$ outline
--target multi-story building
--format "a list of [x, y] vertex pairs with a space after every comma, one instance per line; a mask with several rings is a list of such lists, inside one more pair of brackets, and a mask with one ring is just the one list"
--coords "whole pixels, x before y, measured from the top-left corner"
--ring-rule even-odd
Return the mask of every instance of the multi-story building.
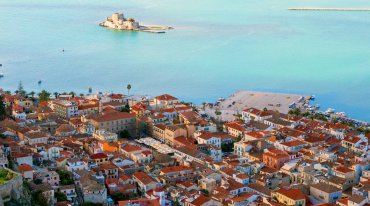
[[314, 196], [315, 197], [325, 203], [331, 203], [335, 204], [338, 199], [341, 199], [342, 194], [342, 190], [338, 188], [323, 182], [319, 182], [321, 183], [314, 184], [310, 186], [310, 195]]
[[104, 179], [108, 179], [115, 178], [115, 179], [119, 178], [118, 174], [118, 170], [119, 170], [117, 166], [110, 162], [105, 162], [107, 163], [101, 164], [97, 167], [92, 168], [92, 170], [95, 174], [97, 178], [98, 179], [102, 177], [104, 177]]
[[108, 111], [110, 112], [102, 112], [101, 114], [97, 115], [92, 115], [88, 117], [83, 117], [81, 118], [82, 122], [86, 122], [87, 121], [91, 122], [95, 129], [96, 130], [100, 130], [104, 129], [105, 131], [112, 132], [116, 133], [121, 131], [126, 130], [133, 136], [136, 135], [136, 116], [133, 114], [128, 113], [124, 112], [112, 111]]
[[157, 139], [162, 142], [165, 142], [165, 134], [166, 126], [163, 124], [157, 124], [153, 126], [153, 136], [156, 140]]
[[294, 189], [289, 189], [281, 188], [271, 193], [272, 197], [278, 201], [280, 203], [291, 206], [305, 206], [306, 202], [306, 198], [304, 194], [301, 190], [301, 189], [296, 188]]
[[163, 108], [164, 107], [168, 107], [166, 106], [172, 105], [176, 103], [178, 103], [178, 99], [177, 98], [172, 96], [168, 94], [165, 94], [158, 96], [154, 98], [154, 104], [159, 107]]
[[157, 188], [158, 184], [154, 179], [146, 174], [147, 173], [141, 172], [137, 172], [133, 174], [133, 180], [138, 184], [139, 188], [142, 192], [145, 192]]
[[238, 122], [234, 121], [236, 122], [231, 122], [224, 124], [224, 127], [228, 134], [234, 137], [238, 138], [242, 138], [244, 135], [246, 131], [246, 128], [244, 128], [241, 122]]
[[35, 131], [31, 131], [24, 134], [24, 139], [25, 143], [29, 145], [42, 144], [47, 144], [48, 136], [46, 133]]
[[106, 154], [102, 153], [97, 153], [92, 155], [91, 154], [90, 158], [92, 161], [94, 165], [99, 165], [107, 163], [109, 160], [108, 156]]
[[109, 132], [102, 129], [98, 129], [100, 130], [95, 130], [94, 134], [93, 132], [93, 137], [96, 139], [109, 142], [116, 142], [118, 139], [118, 135], [115, 133]]
[[59, 189], [60, 192], [64, 193], [69, 201], [73, 202], [77, 196], [76, 189], [74, 184], [70, 184], [72, 185], [61, 185]]
[[286, 161], [287, 163], [290, 159], [290, 155], [286, 152], [281, 150], [275, 149], [266, 149], [266, 150], [263, 154], [263, 161], [267, 166], [279, 169], [283, 166]]
[[199, 135], [197, 139], [199, 145], [200, 144], [210, 144], [215, 146], [221, 148], [221, 139], [218, 135], [217, 133], [216, 133], [205, 132], [200, 135]]
[[72, 117], [75, 117], [79, 115], [78, 108], [78, 106], [76, 102], [67, 100], [56, 100], [52, 102], [53, 106], [53, 109], [57, 116], [64, 119], [68, 119]]
[[254, 108], [249, 108], [242, 111], [242, 118], [246, 121], [248, 121], [253, 120], [262, 122], [267, 119], [272, 118], [272, 114], [269, 113], [269, 112], [261, 110]]
[[164, 184], [169, 183], [174, 183], [184, 181], [186, 181], [195, 177], [196, 173], [193, 168], [186, 166], [173, 166], [169, 167], [166, 167], [161, 169], [159, 176], [159, 177]]
[[174, 141], [175, 138], [181, 136], [187, 137], [189, 138], [193, 137], [194, 129], [194, 125], [189, 125], [182, 124], [178, 125], [174, 125], [166, 126], [165, 132], [165, 136], [164, 138], [166, 143], [172, 145], [173, 145]]
[[71, 159], [67, 160], [65, 167], [67, 171], [74, 172], [74, 171], [83, 170], [88, 170], [88, 164], [85, 162], [80, 160], [74, 159]]
[[43, 183], [47, 183], [51, 185], [52, 187], [56, 187], [59, 186], [60, 179], [58, 173], [57, 173], [54, 171], [44, 171], [46, 172], [41, 172], [36, 175], [37, 179], [40, 179]]

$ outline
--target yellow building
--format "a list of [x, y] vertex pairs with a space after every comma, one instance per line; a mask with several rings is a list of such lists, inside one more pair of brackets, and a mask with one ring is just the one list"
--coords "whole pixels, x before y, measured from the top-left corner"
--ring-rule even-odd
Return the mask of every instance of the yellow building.
[[161, 141], [162, 142], [166, 141], [165, 140], [165, 132], [166, 126], [163, 124], [157, 124], [153, 126], [153, 137]]
[[305, 206], [306, 202], [306, 199], [304, 194], [301, 190], [297, 188], [293, 189], [289, 189], [281, 188], [272, 193], [272, 198], [276, 199], [278, 202], [284, 204], [288, 206]]
[[33, 102], [29, 99], [23, 98], [24, 97], [20, 97], [16, 96], [18, 97], [14, 98], [14, 104], [17, 105], [18, 105], [24, 108], [31, 108], [29, 107], [33, 106]]
[[106, 131], [110, 132], [117, 133], [121, 131], [126, 130], [132, 135], [130, 136], [135, 136], [136, 134], [136, 116], [133, 114], [128, 113], [124, 112], [119, 112], [114, 110], [106, 113], [104, 112], [98, 115], [94, 115], [87, 117], [82, 117], [82, 122], [86, 122], [88, 121], [94, 126], [95, 130], [98, 130], [103, 129]]
[[165, 135], [164, 138], [166, 143], [172, 145], [173, 145], [174, 141], [175, 138], [178, 137], [183, 136], [189, 138], [193, 138], [194, 130], [195, 130], [194, 125], [190, 125], [180, 124], [178, 125], [174, 125], [166, 126], [164, 134]]

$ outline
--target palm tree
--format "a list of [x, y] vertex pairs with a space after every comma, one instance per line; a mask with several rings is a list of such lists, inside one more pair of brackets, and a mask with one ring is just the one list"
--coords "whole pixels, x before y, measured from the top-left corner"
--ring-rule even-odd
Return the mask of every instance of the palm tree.
[[28, 94], [31, 95], [32, 99], [34, 97], [35, 93], [36, 92], [32, 91]]
[[72, 91], [68, 94], [71, 95], [73, 97], [75, 97], [75, 92]]
[[54, 92], [53, 94], [54, 94], [56, 100], [58, 98], [59, 94], [58, 92]]
[[128, 84], [127, 87], [128, 93], [128, 97], [129, 95], [129, 93], [132, 87], [131, 88], [131, 84]]

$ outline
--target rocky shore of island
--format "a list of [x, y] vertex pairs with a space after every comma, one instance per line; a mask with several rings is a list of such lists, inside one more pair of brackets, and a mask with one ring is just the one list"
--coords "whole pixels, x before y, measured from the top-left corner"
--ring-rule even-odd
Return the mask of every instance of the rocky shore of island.
[[103, 22], [98, 25], [105, 27], [106, 27], [110, 29], [122, 30], [135, 31], [140, 31], [154, 33], [163, 33], [167, 30], [173, 29], [172, 27], [168, 26], [156, 25], [154, 26], [140, 25], [139, 22], [132, 18], [125, 18], [123, 13], [119, 13], [118, 12], [114, 13]]

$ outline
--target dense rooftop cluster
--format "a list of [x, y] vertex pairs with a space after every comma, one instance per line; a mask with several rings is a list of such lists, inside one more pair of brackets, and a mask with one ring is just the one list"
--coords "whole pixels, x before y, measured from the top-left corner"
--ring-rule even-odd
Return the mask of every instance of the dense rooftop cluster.
[[4, 201], [14, 201], [23, 204], [72, 205], [168, 206], [173, 205], [189, 206], [296, 205], [321, 205], [362, 206], [368, 204], [368, 195], [370, 191], [370, 165], [368, 128], [359, 129], [333, 120], [321, 120], [259, 108], [246, 108], [230, 122], [221, 122], [190, 103], [181, 102], [174, 96], [165, 94], [152, 98], [109, 93], [83, 96], [67, 95], [55, 95], [55, 98], [44, 98], [1, 92], [0, 119], [0, 166], [16, 172], [22, 175], [26, 194], [30, 197], [17, 200], [0, 195]]

